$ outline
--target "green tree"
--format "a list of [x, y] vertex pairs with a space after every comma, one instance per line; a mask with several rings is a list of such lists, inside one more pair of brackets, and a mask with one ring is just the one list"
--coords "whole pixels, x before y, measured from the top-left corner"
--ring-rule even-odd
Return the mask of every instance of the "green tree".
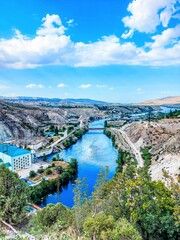
[[122, 239], [129, 240], [141, 240], [142, 238], [139, 233], [132, 224], [131, 224], [124, 218], [123, 218], [119, 220], [114, 224], [114, 227], [110, 235], [110, 240], [118, 240]]
[[21, 222], [25, 216], [26, 215], [25, 210], [25, 206], [27, 205], [28, 201], [28, 190], [26, 184], [20, 179], [19, 178], [17, 174], [13, 172], [8, 169], [3, 165], [0, 165], [0, 219], [15, 225], [16, 224]]
[[118, 218], [124, 217], [133, 222], [141, 229], [143, 237], [146, 239], [178, 239], [178, 228], [175, 223], [175, 220], [173, 215], [175, 203], [172, 193], [161, 181], [156, 182], [151, 180], [146, 170], [146, 168], [142, 168], [137, 171], [133, 172], [132, 170], [118, 175], [114, 181], [113, 179], [114, 187], [110, 191], [114, 193], [109, 200], [111, 203], [111, 207], [112, 209], [116, 208], [116, 213], [115, 217]]
[[46, 170], [46, 174], [49, 175], [53, 174], [52, 173], [51, 169], [47, 168]]
[[58, 135], [59, 131], [58, 127], [56, 125], [55, 130], [55, 134]]
[[63, 167], [62, 166], [58, 166], [56, 169], [58, 174], [61, 174], [63, 171]]
[[76, 183], [74, 190], [74, 202], [73, 211], [74, 215], [75, 227], [77, 235], [79, 235], [82, 230], [83, 226], [83, 224], [87, 216], [88, 212], [87, 207], [86, 209], [87, 197], [87, 187], [86, 180], [84, 177], [81, 181], [81, 179], [78, 179], [75, 181]]
[[111, 215], [107, 216], [104, 212], [100, 212], [94, 217], [91, 216], [86, 219], [83, 226], [84, 226], [84, 231], [86, 235], [92, 239], [96, 240], [106, 239], [110, 239], [111, 233], [113, 229], [113, 227], [115, 223], [115, 219]]
[[34, 232], [39, 231], [39, 229], [45, 230], [50, 227], [51, 227], [56, 224], [60, 223], [60, 229], [68, 226], [69, 219], [71, 218], [71, 211], [60, 203], [56, 203], [58, 204], [50, 204], [46, 207], [42, 209], [43, 210], [37, 212], [37, 214], [33, 215], [33, 217], [30, 224], [31, 226], [31, 230]]
[[44, 172], [44, 169], [40, 168], [36, 171], [40, 174]]
[[36, 177], [37, 175], [38, 174], [34, 171], [32, 169], [29, 173], [29, 177], [32, 178]]
[[43, 161], [47, 162], [45, 161], [47, 161], [47, 157], [45, 153], [43, 155]]

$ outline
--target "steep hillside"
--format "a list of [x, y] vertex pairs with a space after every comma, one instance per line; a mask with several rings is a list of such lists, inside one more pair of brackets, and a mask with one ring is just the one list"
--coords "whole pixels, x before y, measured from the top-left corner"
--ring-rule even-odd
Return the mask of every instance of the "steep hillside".
[[[138, 157], [141, 153], [141, 148], [147, 146], [151, 146], [150, 152], [152, 155], [152, 160], [150, 168], [150, 171], [154, 180], [162, 179], [166, 180], [163, 175], [165, 171], [177, 181], [180, 171], [180, 119], [163, 119], [157, 122], [147, 123], [149, 122], [136, 122], [129, 124], [127, 124], [120, 129], [112, 129], [115, 136], [115, 140], [117, 145], [121, 148], [126, 149], [134, 154]], [[141, 165], [141, 160], [139, 156], [139, 165]]]
[[10, 137], [17, 138], [21, 138], [30, 136], [39, 133], [41, 127], [46, 123], [58, 123], [60, 124], [65, 122], [65, 121], [62, 110], [58, 110], [58, 112], [51, 111], [46, 109], [35, 107], [30, 107], [23, 105], [19, 104], [15, 104], [7, 102], [1, 101], [0, 104], [0, 138], [3, 139]]
[[41, 135], [41, 130], [46, 126], [51, 124], [58, 125], [62, 125], [67, 122], [69, 118], [74, 117], [79, 118], [80, 116], [88, 119], [90, 116], [95, 117], [102, 117], [105, 115], [95, 108], [55, 108], [34, 106], [24, 105], [26, 104], [13, 103], [0, 100], [0, 139], [13, 138], [21, 138], [33, 136]]

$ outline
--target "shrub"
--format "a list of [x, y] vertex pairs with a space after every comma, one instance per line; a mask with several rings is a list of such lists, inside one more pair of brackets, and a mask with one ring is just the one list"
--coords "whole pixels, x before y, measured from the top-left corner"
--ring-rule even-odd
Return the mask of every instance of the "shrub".
[[46, 171], [47, 176], [48, 175], [52, 174], [51, 168], [50, 170], [49, 167]]
[[36, 177], [37, 175], [37, 173], [35, 171], [31, 170], [29, 174], [29, 177], [32, 178]]
[[36, 171], [41, 174], [42, 173], [44, 172], [44, 169], [41, 168]]

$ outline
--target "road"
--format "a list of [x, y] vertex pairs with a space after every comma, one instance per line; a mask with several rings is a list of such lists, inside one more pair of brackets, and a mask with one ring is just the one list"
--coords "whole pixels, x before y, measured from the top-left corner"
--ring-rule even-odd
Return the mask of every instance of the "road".
[[49, 147], [51, 148], [55, 146], [60, 142], [67, 138], [71, 133], [72, 135], [72, 131], [68, 136], [67, 134], [67, 130], [66, 130], [63, 137], [59, 138], [56, 142], [52, 143]]
[[[126, 132], [121, 129], [118, 129], [118, 131], [127, 143], [131, 150], [135, 156], [138, 163], [139, 168], [140, 167], [143, 167], [143, 164], [144, 162], [142, 158], [141, 153], [136, 147], [135, 145], [130, 139], [127, 135]], [[117, 133], [117, 129], [113, 129], [113, 130], [115, 134]]]

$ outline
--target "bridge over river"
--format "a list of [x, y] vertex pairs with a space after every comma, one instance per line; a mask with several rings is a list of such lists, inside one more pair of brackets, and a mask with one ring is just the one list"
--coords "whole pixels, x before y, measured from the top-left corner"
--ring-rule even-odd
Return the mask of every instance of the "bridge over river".
[[97, 130], [104, 130], [106, 128], [100, 127], [89, 127], [88, 130], [94, 130], [92, 131]]

